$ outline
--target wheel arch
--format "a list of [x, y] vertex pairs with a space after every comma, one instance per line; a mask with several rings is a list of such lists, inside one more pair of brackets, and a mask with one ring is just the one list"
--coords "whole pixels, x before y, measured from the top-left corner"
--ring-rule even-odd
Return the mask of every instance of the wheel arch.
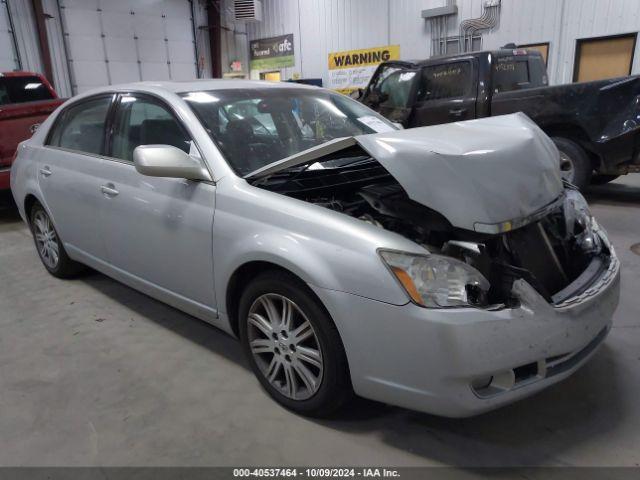
[[569, 123], [553, 123], [540, 126], [542, 129], [549, 137], [561, 137], [572, 141], [580, 146], [588, 156], [594, 169], [598, 169], [602, 163], [602, 159], [600, 155], [594, 151], [591, 145], [591, 140], [586, 131], [577, 125]]
[[23, 204], [24, 211], [27, 223], [30, 224], [31, 210], [36, 203], [42, 204], [38, 197], [32, 193], [28, 193], [25, 197]]
[[258, 260], [252, 260], [244, 263], [237, 267], [231, 275], [228, 280], [224, 297], [225, 301], [226, 311], [231, 329], [235, 335], [239, 337], [239, 324], [238, 311], [240, 298], [247, 283], [257, 276], [265, 272], [272, 271], [277, 271], [291, 276], [300, 282], [300, 284], [305, 286], [307, 291], [318, 303], [326, 312], [331, 319], [331, 317], [328, 311], [321, 301], [313, 291], [313, 290], [307, 287], [307, 282], [297, 274], [291, 270], [279, 264], [272, 261]]

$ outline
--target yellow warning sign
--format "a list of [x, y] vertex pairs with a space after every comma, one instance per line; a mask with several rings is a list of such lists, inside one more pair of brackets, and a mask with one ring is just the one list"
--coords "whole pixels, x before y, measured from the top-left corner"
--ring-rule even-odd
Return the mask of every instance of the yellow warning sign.
[[358, 88], [364, 88], [378, 65], [383, 62], [391, 60], [396, 60], [400, 59], [400, 45], [392, 45], [366, 49], [354, 50], [330, 53], [328, 57], [329, 79], [329, 87], [344, 92], [352, 91]]

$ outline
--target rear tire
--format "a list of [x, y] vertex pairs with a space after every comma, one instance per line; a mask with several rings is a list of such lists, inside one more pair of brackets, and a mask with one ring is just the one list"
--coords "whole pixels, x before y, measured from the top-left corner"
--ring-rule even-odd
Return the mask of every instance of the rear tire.
[[240, 337], [244, 351], [254, 372], [264, 389], [281, 405], [300, 414], [316, 417], [326, 417], [342, 407], [353, 395], [346, 357], [340, 336], [330, 316], [305, 284], [292, 275], [276, 270], [262, 273], [249, 283], [242, 295], [239, 304], [239, 317]]
[[611, 175], [597, 174], [592, 176], [591, 180], [591, 184], [596, 185], [603, 185], [608, 183], [618, 178], [621, 175]]
[[30, 226], [38, 254], [46, 270], [52, 275], [59, 278], [71, 278], [81, 272], [85, 267], [69, 258], [50, 218], [48, 214], [41, 204], [35, 203], [29, 212]]
[[590, 159], [582, 147], [573, 141], [563, 137], [551, 137], [560, 152], [560, 169], [562, 177], [583, 191], [590, 183], [593, 169]]

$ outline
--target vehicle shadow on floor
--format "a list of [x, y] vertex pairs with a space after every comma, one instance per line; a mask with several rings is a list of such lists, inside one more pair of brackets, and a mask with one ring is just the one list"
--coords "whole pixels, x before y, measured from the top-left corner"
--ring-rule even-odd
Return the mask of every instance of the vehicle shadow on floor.
[[598, 438], [615, 429], [626, 417], [626, 410], [634, 406], [624, 406], [619, 393], [622, 380], [616, 373], [614, 352], [605, 344], [590, 362], [568, 379], [532, 397], [483, 415], [465, 419], [451, 419], [415, 412], [358, 399], [336, 419], [319, 421], [322, 425], [347, 432], [377, 432], [386, 444], [430, 460], [450, 465], [480, 467], [567, 464], [558, 459], [565, 450], [571, 449], [585, 441], [596, 442]]
[[624, 183], [614, 183], [616, 182], [598, 186], [592, 186], [587, 189], [585, 196], [589, 203], [616, 205], [633, 204], [640, 205], [640, 185]]
[[21, 220], [20, 215], [16, 206], [14, 202], [10, 191], [0, 191], [0, 224], [4, 224], [19, 223]]
[[89, 270], [81, 275], [78, 279], [97, 291], [113, 300], [117, 304], [122, 305], [134, 311], [140, 316], [161, 326], [212, 352], [248, 369], [250, 368], [244, 357], [239, 342], [221, 330], [205, 322], [171, 307], [93, 270]]
[[[605, 344], [590, 362], [568, 379], [532, 397], [492, 412], [468, 419], [449, 419], [407, 410], [357, 398], [335, 417], [327, 420], [311, 420], [323, 426], [353, 434], [376, 432], [388, 445], [435, 462], [461, 466], [516, 466], [563, 463], [558, 460], [564, 450], [572, 448], [586, 440], [592, 441], [612, 430], [626, 418], [626, 410], [633, 406], [624, 405], [619, 393], [621, 380], [616, 371], [616, 354]], [[88, 273], [81, 280], [118, 303], [132, 309], [142, 316], [209, 350], [249, 369], [238, 342], [217, 328], [154, 300], [98, 273]]]

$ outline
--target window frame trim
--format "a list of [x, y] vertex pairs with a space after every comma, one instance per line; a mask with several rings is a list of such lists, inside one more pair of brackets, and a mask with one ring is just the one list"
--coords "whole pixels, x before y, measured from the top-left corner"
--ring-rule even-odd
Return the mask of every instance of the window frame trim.
[[[111, 90], [97, 93], [77, 100], [64, 107], [57, 115], [48, 131], [42, 146], [48, 148], [107, 160], [135, 167], [135, 163], [110, 156], [112, 139], [113, 133], [113, 128], [120, 100], [124, 95], [144, 96], [148, 97], [157, 102], [171, 114], [181, 127], [189, 136], [199, 155], [198, 159], [204, 166], [209, 173], [212, 179], [215, 178], [212, 170], [202, 153], [203, 151], [184, 120], [180, 116], [174, 106], [160, 96], [150, 92], [135, 90]], [[98, 154], [65, 148], [49, 144], [57, 123], [64, 120], [64, 117], [69, 110], [76, 106], [103, 97], [111, 97], [111, 101], [105, 122], [102, 149], [102, 153]], [[200, 180], [199, 182], [209, 183], [215, 185], [216, 181]]]
[[[43, 147], [75, 153], [95, 157], [104, 158], [106, 142], [107, 127], [109, 124], [111, 116], [113, 112], [115, 97], [115, 92], [104, 92], [97, 94], [82, 98], [64, 107], [57, 115], [48, 131], [43, 143]], [[56, 129], [60, 123], [66, 121], [66, 117], [70, 110], [78, 106], [97, 100], [103, 98], [111, 98], [105, 119], [104, 129], [102, 135], [100, 153], [90, 152], [68, 148], [57, 145], [52, 145], [51, 140]]]
[[[209, 173], [211, 179], [215, 178], [211, 168], [206, 160], [198, 143], [193, 134], [186, 124], [182, 119], [173, 105], [160, 96], [150, 92], [135, 90], [123, 90], [114, 92], [116, 96], [109, 124], [109, 129], [106, 129], [107, 138], [105, 140], [108, 146], [108, 155], [102, 158], [110, 161], [120, 163], [135, 168], [134, 162], [125, 160], [111, 156], [112, 141], [113, 139], [115, 121], [120, 103], [123, 96], [147, 97], [161, 106], [166, 109], [179, 125], [187, 134], [198, 152], [199, 157], [197, 160], [201, 162]], [[215, 185], [215, 181], [201, 180], [197, 181]]]
[[203, 158], [201, 149], [198, 146], [191, 132], [181, 120], [172, 107], [160, 97], [146, 92], [127, 91], [125, 92], [117, 92], [114, 102], [113, 111], [108, 124], [107, 134], [105, 140], [105, 158], [109, 160], [134, 166], [134, 162], [115, 157], [113, 155], [112, 149], [116, 123], [118, 116], [122, 98], [126, 96], [130, 96], [142, 99], [150, 99], [151, 102], [163, 108], [171, 115], [178, 125], [188, 136], [191, 142], [195, 145], [200, 157], [199, 161], [206, 163]]

